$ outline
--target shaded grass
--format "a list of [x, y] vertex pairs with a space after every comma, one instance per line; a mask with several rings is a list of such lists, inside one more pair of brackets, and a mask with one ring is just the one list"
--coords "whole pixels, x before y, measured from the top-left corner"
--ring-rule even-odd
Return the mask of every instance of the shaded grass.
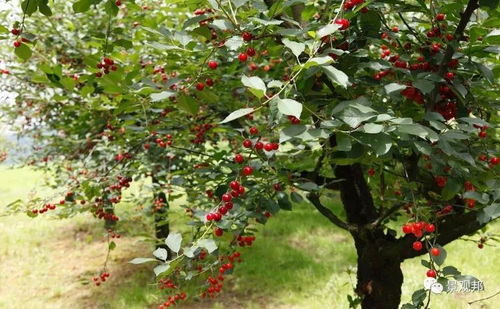
[[[100, 287], [81, 284], [99, 272], [105, 258], [106, 244], [101, 223], [87, 215], [79, 215], [72, 219], [56, 220], [47, 215], [32, 219], [23, 214], [0, 218], [0, 308], [152, 308], [164, 299], [157, 291], [150, 265], [139, 266], [127, 264], [130, 259], [139, 256], [149, 256], [152, 249], [152, 243], [134, 235], [141, 229], [145, 234], [152, 233], [151, 229], [141, 216], [133, 216], [135, 206], [122, 204], [117, 212], [129, 219], [118, 223], [123, 234], [111, 256], [110, 267], [111, 279]], [[294, 212], [281, 212], [264, 226], [257, 227], [260, 231], [252, 248], [241, 248], [243, 263], [238, 265], [233, 276], [228, 277], [224, 293], [214, 301], [191, 301], [184, 304], [179, 308], [288, 308], [322, 309], [327, 308], [348, 308], [347, 295], [353, 293], [351, 281], [355, 280], [355, 275], [349, 275], [348, 270], [355, 266], [356, 258], [353, 244], [349, 234], [333, 226], [310, 205], [294, 205]], [[459, 241], [446, 246], [448, 257], [447, 264], [454, 265], [465, 274], [472, 274], [485, 282], [486, 292], [470, 294], [455, 294], [434, 296], [431, 303], [433, 308], [497, 308], [495, 298], [468, 307], [467, 302], [491, 295], [499, 290], [500, 269], [496, 267], [499, 254], [499, 248], [488, 246], [479, 251], [474, 243]], [[25, 169], [6, 171], [0, 168], [0, 212], [8, 202], [28, 194], [32, 188], [39, 188], [43, 182], [41, 174]], [[405, 279], [403, 287], [403, 301], [410, 301], [412, 292], [420, 288], [425, 277], [425, 269], [420, 264], [420, 257], [402, 263]], [[172, 230], [186, 229], [175, 223], [183, 216], [183, 211], [174, 205]], [[492, 229], [498, 234], [499, 230], [497, 223]]]

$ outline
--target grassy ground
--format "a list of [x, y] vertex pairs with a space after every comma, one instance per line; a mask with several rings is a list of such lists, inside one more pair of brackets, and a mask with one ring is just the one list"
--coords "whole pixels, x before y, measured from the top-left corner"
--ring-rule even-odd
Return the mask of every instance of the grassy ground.
[[[0, 217], [0, 302], [0, 308], [151, 308], [162, 300], [152, 283], [151, 271], [148, 267], [126, 264], [131, 258], [147, 254], [151, 251], [150, 244], [141, 238], [124, 234], [113, 253], [110, 265], [111, 279], [102, 286], [85, 285], [81, 283], [98, 272], [105, 258], [106, 244], [100, 223], [88, 216], [82, 215], [71, 219], [53, 220], [49, 214], [33, 219], [21, 214]], [[347, 271], [355, 266], [356, 256], [349, 235], [330, 225], [328, 221], [305, 205], [298, 205], [296, 211], [282, 213], [262, 228], [253, 247], [242, 251], [244, 260], [227, 284], [228, 288], [219, 299], [213, 302], [188, 302], [181, 308], [247, 308], [317, 309], [332, 308], [348, 308], [346, 294], [352, 294], [352, 283], [356, 278]], [[459, 241], [446, 247], [449, 256], [448, 263], [455, 265], [464, 273], [472, 274], [484, 281], [486, 289], [484, 293], [443, 295], [432, 297], [431, 308], [497, 308], [498, 298], [485, 301], [469, 306], [467, 302], [491, 295], [500, 290], [500, 269], [495, 262], [500, 256], [498, 247], [487, 247], [480, 251], [474, 243]], [[0, 213], [8, 202], [27, 195], [34, 187], [40, 191], [43, 178], [41, 174], [25, 169], [8, 170], [0, 167]], [[418, 258], [406, 262], [402, 265], [405, 276], [403, 291], [403, 301], [410, 301], [412, 291], [421, 287], [425, 272]]]

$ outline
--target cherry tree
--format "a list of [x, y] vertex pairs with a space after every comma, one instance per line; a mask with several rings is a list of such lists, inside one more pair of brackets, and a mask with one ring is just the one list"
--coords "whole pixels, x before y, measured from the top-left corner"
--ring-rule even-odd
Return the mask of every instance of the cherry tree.
[[[111, 251], [116, 244], [114, 228], [121, 217], [113, 210], [132, 181], [151, 176], [154, 193], [134, 196], [133, 203], [149, 206], [136, 211], [155, 216], [157, 248], [130, 263], [154, 263], [159, 287], [169, 295], [160, 308], [165, 308], [191, 297], [214, 297], [222, 291], [224, 276], [232, 274], [242, 254], [237, 247], [250, 247], [257, 238], [254, 224], [263, 224], [280, 211], [292, 210], [294, 203], [306, 201], [336, 226], [351, 233], [358, 257], [356, 295], [352, 302], [366, 308], [399, 308], [403, 278], [400, 264], [408, 259], [423, 255], [422, 281], [427, 282], [403, 308], [428, 308], [431, 293], [447, 288], [454, 279], [477, 285], [478, 280], [445, 263], [447, 254], [443, 246], [463, 236], [475, 234], [500, 215], [498, 164], [498, 29], [498, 0], [425, 1], [365, 0], [329, 1], [232, 0], [145, 1], [77, 0], [66, 3], [50, 3], [46, 0], [25, 0], [20, 3], [22, 13], [12, 25], [0, 25], [0, 32], [7, 45], [8, 67], [2, 69], [4, 87], [19, 94], [14, 105], [4, 107], [4, 116], [12, 121], [23, 119], [18, 132], [35, 140], [38, 146], [27, 163], [54, 171], [60, 192], [53, 200], [34, 200], [26, 205], [11, 205], [35, 217], [50, 210], [65, 218], [84, 211], [106, 221]], [[169, 203], [181, 198], [191, 232], [169, 232]], [[344, 212], [333, 211], [331, 193], [339, 191]], [[95, 283], [100, 284], [110, 277], [105, 264]], [[484, 234], [477, 240], [480, 248], [494, 240]]]

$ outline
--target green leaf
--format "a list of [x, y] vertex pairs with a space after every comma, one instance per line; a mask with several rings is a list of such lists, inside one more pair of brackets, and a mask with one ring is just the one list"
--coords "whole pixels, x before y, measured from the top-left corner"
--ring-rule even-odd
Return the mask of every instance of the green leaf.
[[281, 113], [285, 115], [290, 115], [300, 119], [300, 116], [302, 112], [302, 108], [303, 108], [302, 104], [294, 100], [290, 99], [278, 99], [278, 108]]
[[48, 0], [38, 0], [39, 2], [39, 10], [43, 15], [48, 16], [52, 16], [52, 12], [49, 6], [48, 5]]
[[165, 244], [173, 251], [177, 253], [179, 252], [181, 245], [182, 239], [182, 235], [179, 233], [176, 232], [172, 233], [171, 231], [165, 241]]
[[292, 41], [286, 38], [282, 40], [283, 44], [290, 49], [291, 49], [292, 53], [297, 57], [305, 50], [305, 44]]
[[141, 264], [143, 263], [157, 261], [156, 259], [152, 258], [134, 258], [133, 260], [129, 261], [129, 263], [134, 264]]
[[339, 70], [332, 66], [322, 66], [323, 71], [324, 71], [327, 76], [332, 82], [337, 84], [345, 88], [349, 85], [348, 76], [343, 72]]
[[202, 239], [198, 241], [198, 245], [201, 247], [205, 248], [208, 252], [208, 253], [212, 253], [213, 252], [217, 249], [217, 245], [213, 239]]
[[427, 292], [423, 289], [422, 289], [415, 291], [412, 295], [412, 303], [416, 306], [420, 304], [422, 304], [425, 299], [427, 295]]
[[5, 27], [1, 25], [0, 26], [0, 33], [10, 33], [10, 31]]
[[304, 69], [306, 69], [313, 66], [323, 65], [328, 64], [333, 62], [333, 59], [329, 56], [325, 56], [321, 57], [317, 57], [311, 58], [304, 64]]
[[484, 224], [492, 221], [499, 217], [500, 217], [500, 203], [495, 203], [483, 208], [482, 210], [478, 212], [477, 216], [477, 220], [480, 224]]
[[222, 121], [219, 123], [221, 124], [229, 122], [244, 116], [253, 112], [255, 110], [252, 108], [242, 108], [244, 109], [239, 109], [235, 111], [230, 114]]
[[161, 260], [166, 261], [168, 257], [168, 251], [164, 248], [157, 248], [153, 253], [154, 256]]
[[439, 245], [434, 245], [434, 247], [438, 248], [440, 252], [441, 253], [437, 256], [431, 255], [431, 257], [436, 264], [440, 266], [443, 264], [447, 256], [447, 253], [445, 249]]
[[482, 7], [489, 7], [491, 9], [495, 9], [498, 5], [500, 1], [498, 0], [479, 0], [479, 5]]
[[30, 16], [35, 12], [37, 11], [38, 7], [38, 1], [40, 0], [24, 0], [21, 4], [22, 10], [23, 12], [29, 16]]
[[168, 269], [169, 271], [170, 265], [167, 263], [163, 264], [161, 264], [155, 267], [154, 270], [155, 275], [158, 276], [162, 273], [166, 272]]
[[484, 65], [480, 63], [476, 63], [476, 65], [481, 72], [486, 78], [489, 82], [493, 84], [495, 79], [494, 76], [493, 71], [492, 73], [491, 69]]
[[116, 243], [113, 241], [111, 241], [108, 246], [109, 249], [112, 250], [116, 248]]
[[244, 42], [241, 36], [234, 36], [226, 40], [226, 41], [224, 45], [230, 50], [236, 51], [237, 50], [244, 44]]
[[195, 99], [190, 96], [184, 95], [182, 95], [177, 98], [177, 106], [183, 110], [191, 114], [197, 114], [199, 109], [199, 106]]
[[365, 144], [369, 145], [375, 152], [379, 157], [388, 153], [392, 147], [392, 138], [388, 134], [382, 133], [378, 133], [380, 134], [375, 134], [371, 135], [363, 134], [358, 137], [358, 139], [362, 141]]
[[317, 184], [312, 182], [306, 182], [302, 183], [299, 183], [295, 186], [305, 191], [317, 191], [319, 188]]
[[296, 192], [291, 192], [290, 196], [292, 201], [295, 203], [301, 203], [303, 201], [303, 197], [299, 194]]
[[341, 26], [337, 24], [333, 23], [330, 23], [317, 31], [316, 35], [319, 39], [323, 37], [331, 34], [337, 31]]
[[441, 271], [442, 275], [447, 276], [449, 275], [456, 276], [461, 274], [456, 267], [452, 266], [445, 266]]
[[420, 79], [413, 83], [413, 87], [414, 86], [418, 89], [424, 94], [428, 94], [431, 93], [435, 86], [435, 83], [431, 81], [427, 80]]
[[461, 184], [459, 183], [455, 180], [451, 178], [446, 182], [446, 183], [445, 187], [443, 189], [441, 194], [442, 198], [446, 201], [450, 200], [456, 196], [456, 195], [462, 188]]
[[22, 44], [18, 47], [15, 47], [15, 54], [20, 58], [24, 60], [28, 60], [32, 55], [32, 52], [29, 46], [23, 43], [20, 43]]
[[384, 130], [384, 126], [379, 124], [371, 123], [367, 123], [363, 126], [363, 130], [367, 133], [372, 134], [377, 134], [383, 131]]
[[431, 265], [429, 261], [425, 260], [421, 260], [421, 264], [425, 267], [430, 269], [431, 267]]
[[399, 124], [401, 125], [397, 126], [397, 130], [401, 133], [419, 136], [419, 137], [424, 138], [428, 136], [429, 134], [425, 127], [419, 124]]
[[288, 127], [287, 127], [280, 131], [280, 134], [279, 143], [282, 143], [291, 139], [294, 137], [299, 135], [303, 133], [307, 128], [305, 125], [292, 125]]
[[118, 6], [114, 3], [117, 1], [113, 0], [108, 0], [105, 5], [105, 12], [108, 14], [112, 16], [116, 16], [118, 14], [119, 10]]
[[389, 95], [395, 92], [399, 92], [398, 93], [402, 90], [406, 89], [407, 86], [406, 85], [402, 85], [397, 83], [391, 83], [386, 85], [385, 84], [384, 88], [387, 94], [389, 94]]
[[250, 88], [250, 90], [253, 94], [259, 98], [261, 98], [264, 96], [267, 89], [265, 84], [261, 78], [256, 76], [248, 77], [244, 74], [241, 79], [241, 81], [245, 86]]
[[164, 92], [156, 93], [152, 93], [151, 96], [151, 101], [154, 102], [161, 101], [169, 98], [170, 97], [175, 95], [177, 93], [170, 91], [162, 91]]
[[72, 7], [73, 7], [73, 11], [76, 13], [81, 13], [86, 11], [89, 10], [93, 1], [91, 0], [81, 0], [76, 2], [75, 2]]
[[336, 138], [337, 146], [336, 144], [335, 150], [338, 151], [350, 151], [352, 148], [351, 138], [346, 134], [342, 133], [337, 133]]
[[368, 12], [361, 14], [360, 15], [359, 24], [362, 31], [363, 35], [370, 36], [374, 37], [372, 36], [378, 37], [379, 35], [380, 29], [382, 24], [377, 11], [375, 10], [369, 10]]

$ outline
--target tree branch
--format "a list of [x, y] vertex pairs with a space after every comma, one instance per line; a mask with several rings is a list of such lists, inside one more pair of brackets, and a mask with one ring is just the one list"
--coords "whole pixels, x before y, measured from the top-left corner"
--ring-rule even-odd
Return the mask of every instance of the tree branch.
[[309, 193], [307, 196], [308, 198], [316, 209], [331, 222], [338, 227], [348, 231], [355, 231], [357, 228], [354, 226], [349, 225], [336, 216], [330, 209], [322, 205], [319, 198], [319, 194], [315, 193]]
[[[482, 223], [477, 220], [478, 213], [472, 211], [467, 213], [459, 213], [445, 217], [436, 225], [439, 227], [439, 233], [436, 238], [436, 243], [443, 246], [463, 236], [471, 234], [477, 231], [492, 221], [487, 221]], [[402, 260], [419, 256], [428, 253], [424, 250], [418, 251], [412, 250], [412, 243], [417, 239], [412, 235], [410, 234], [397, 240], [394, 247]]]

